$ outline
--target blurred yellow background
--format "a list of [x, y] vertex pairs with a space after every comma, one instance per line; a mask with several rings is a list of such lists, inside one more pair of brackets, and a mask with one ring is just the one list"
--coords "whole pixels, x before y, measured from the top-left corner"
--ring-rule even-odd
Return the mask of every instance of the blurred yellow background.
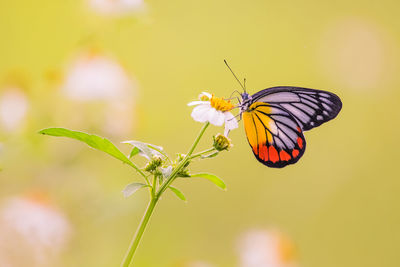
[[[170, 155], [186, 152], [202, 125], [190, 118], [191, 108], [185, 105], [203, 90], [227, 97], [239, 87], [223, 63], [226, 58], [239, 77], [246, 77], [250, 94], [271, 86], [289, 85], [328, 90], [338, 94], [343, 102], [343, 109], [336, 119], [305, 134], [308, 149], [302, 159], [295, 165], [280, 169], [266, 168], [254, 158], [246, 140], [243, 127], [231, 132], [234, 148], [214, 159], [192, 163], [192, 172], [205, 171], [217, 174], [226, 182], [229, 191], [223, 192], [204, 180], [179, 180], [175, 183], [186, 195], [188, 202], [184, 203], [171, 194], [166, 194], [158, 206], [137, 252], [134, 266], [196, 266], [236, 266], [240, 266], [240, 236], [252, 229], [279, 229], [296, 245], [296, 261], [299, 266], [316, 267], [399, 267], [400, 233], [399, 229], [400, 175], [396, 165], [399, 159], [400, 41], [399, 1], [318, 1], [314, 0], [286, 1], [178, 1], [98, 0], [38, 1], [0, 1], [0, 168], [0, 196], [4, 205], [14, 198], [32, 199], [57, 211], [67, 223], [58, 252], [53, 253], [52, 266], [119, 266], [147, 203], [148, 195], [144, 190], [127, 199], [123, 198], [121, 191], [127, 183], [141, 180], [129, 167], [76, 141], [40, 136], [37, 130], [54, 126], [89, 132], [108, 137], [125, 152], [129, 153], [129, 146], [119, 143], [125, 140], [139, 140], [163, 146]], [[20, 266], [47, 266], [46, 259], [30, 261], [29, 265], [17, 255], [28, 255], [20, 245], [9, 245], [0, 255], [9, 262], [18, 258]], [[211, 143], [211, 136], [224, 129], [211, 126], [198, 149], [207, 148]]]

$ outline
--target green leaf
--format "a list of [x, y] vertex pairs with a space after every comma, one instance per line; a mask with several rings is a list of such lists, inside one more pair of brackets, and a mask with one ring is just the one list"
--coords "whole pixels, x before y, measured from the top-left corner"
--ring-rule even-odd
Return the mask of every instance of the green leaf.
[[193, 174], [189, 177], [198, 177], [207, 179], [212, 182], [219, 187], [224, 190], [226, 190], [226, 185], [223, 181], [223, 180], [216, 176], [217, 175], [206, 173], [199, 173], [197, 174]]
[[147, 143], [147, 145], [149, 148], [158, 152], [161, 154], [163, 154], [163, 147], [154, 145], [152, 144]]
[[186, 198], [182, 192], [178, 189], [174, 187], [170, 186], [168, 187], [170, 188], [172, 192], [174, 192], [177, 197], [184, 201], [186, 201]]
[[129, 158], [131, 158], [136, 155], [140, 152], [139, 148], [135, 147], [134, 147], [130, 153]]
[[123, 191], [122, 191], [125, 198], [129, 197], [130, 196], [140, 189], [144, 187], [148, 187], [148, 185], [141, 183], [131, 183], [126, 186]]
[[67, 137], [81, 141], [85, 143], [91, 147], [107, 153], [112, 156], [133, 167], [140, 172], [137, 166], [130, 161], [116, 146], [107, 139], [99, 136], [85, 133], [76, 131], [69, 130], [64, 128], [48, 128], [40, 131], [38, 133], [51, 136], [62, 137]]
[[128, 141], [121, 142], [124, 143], [130, 144], [136, 148], [138, 148], [142, 154], [144, 156], [148, 159], [150, 160], [153, 156], [154, 155], [161, 155], [163, 154], [158, 151], [163, 149], [160, 147], [149, 144], [143, 142], [132, 140]]

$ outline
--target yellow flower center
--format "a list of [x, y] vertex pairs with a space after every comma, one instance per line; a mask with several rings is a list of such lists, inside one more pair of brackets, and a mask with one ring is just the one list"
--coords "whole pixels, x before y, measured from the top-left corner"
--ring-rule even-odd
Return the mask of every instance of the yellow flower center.
[[219, 110], [223, 112], [231, 110], [234, 106], [230, 101], [224, 100], [226, 99], [215, 97], [213, 94], [212, 97], [210, 101], [211, 102], [211, 106], [217, 110]]

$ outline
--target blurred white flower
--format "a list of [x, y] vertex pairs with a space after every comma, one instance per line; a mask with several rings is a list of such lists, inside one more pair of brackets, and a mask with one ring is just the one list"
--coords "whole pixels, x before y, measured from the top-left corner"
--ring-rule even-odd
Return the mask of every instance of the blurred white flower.
[[235, 106], [222, 98], [218, 98], [204, 91], [199, 97], [201, 101], [193, 101], [187, 104], [188, 106], [192, 106], [196, 105], [191, 114], [192, 118], [196, 121], [204, 123], [205, 122], [209, 122], [214, 125], [221, 126], [225, 123], [225, 128], [224, 135], [228, 136], [230, 130], [238, 128], [238, 123], [236, 119], [230, 111]]
[[126, 95], [125, 98], [118, 99], [109, 102], [105, 110], [105, 119], [104, 124], [102, 128], [108, 134], [122, 136], [130, 135], [130, 131], [135, 123], [135, 100], [132, 95]]
[[89, 6], [92, 10], [101, 15], [106, 15], [121, 16], [125, 15], [141, 13], [146, 10], [146, 5], [143, 0], [89, 0]]
[[23, 125], [27, 112], [29, 104], [27, 97], [23, 91], [18, 88], [6, 88], [0, 96], [0, 119], [1, 125], [2, 130], [6, 131], [11, 132], [15, 131]]
[[94, 52], [90, 52], [81, 56], [71, 65], [66, 74], [65, 83], [62, 88], [65, 94], [72, 99], [80, 101], [103, 100], [109, 100], [115, 98], [121, 97], [125, 92], [133, 87], [133, 83], [123, 68], [118, 63], [111, 59]]
[[392, 66], [396, 64], [396, 59], [392, 55], [397, 53], [398, 49], [395, 41], [378, 25], [372, 20], [362, 19], [358, 17], [345, 17], [333, 21], [325, 28], [321, 36], [319, 47], [318, 60], [321, 67], [320, 69], [332, 83], [336, 87], [344, 89], [367, 90], [376, 90], [383, 91], [393, 87], [387, 84], [395, 79], [397, 75]]
[[118, 135], [124, 135], [129, 134], [134, 122], [135, 95], [136, 91], [136, 84], [121, 65], [116, 61], [103, 55], [96, 51], [92, 50], [78, 57], [73, 64], [71, 64], [67, 71], [64, 84], [62, 86], [62, 92], [69, 98], [75, 101], [84, 103], [85, 106], [76, 108], [80, 109], [89, 107], [88, 102], [101, 102], [105, 104], [104, 108], [97, 115], [104, 123], [102, 127], [107, 134]]
[[61, 212], [45, 202], [35, 197], [16, 197], [5, 200], [0, 211], [0, 266], [52, 266], [53, 262], [65, 246], [70, 236], [71, 228], [67, 219]]
[[279, 232], [267, 230], [251, 230], [243, 235], [239, 240], [238, 246], [240, 257], [240, 267], [293, 267], [297, 266], [295, 259], [295, 251], [293, 243], [285, 236]]

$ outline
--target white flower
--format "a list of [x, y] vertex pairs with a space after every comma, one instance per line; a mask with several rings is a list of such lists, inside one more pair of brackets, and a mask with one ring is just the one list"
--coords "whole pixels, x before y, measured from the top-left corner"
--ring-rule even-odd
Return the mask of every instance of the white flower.
[[[136, 122], [135, 113], [136, 108], [137, 82], [125, 69], [118, 61], [93, 48], [80, 54], [70, 65], [66, 72], [63, 84], [61, 86], [62, 93], [76, 106], [72, 108], [77, 115], [72, 114], [69, 119], [75, 121], [82, 121], [86, 126], [90, 123], [97, 123], [101, 124], [94, 127], [101, 127], [108, 135], [120, 136], [129, 135], [134, 127]], [[95, 116], [100, 119], [92, 119], [93, 109], [100, 103], [105, 107], [97, 111]], [[73, 127], [81, 127], [79, 124]], [[86, 119], [91, 121], [85, 121]]]
[[266, 266], [271, 267], [294, 267], [298, 266], [296, 261], [294, 245], [290, 239], [278, 231], [270, 230], [250, 230], [243, 235], [239, 240], [238, 247], [240, 255], [240, 267], [262, 267]]
[[27, 114], [28, 109], [29, 105], [27, 97], [19, 88], [6, 88], [0, 97], [0, 121], [2, 130], [7, 130], [5, 131], [11, 132], [15, 131], [21, 127]]
[[54, 207], [39, 195], [27, 196], [9, 198], [4, 201], [0, 210], [0, 266], [54, 266], [54, 261], [60, 254], [66, 245], [71, 233], [71, 226], [66, 216], [59, 210]]
[[238, 128], [238, 123], [235, 117], [230, 111], [234, 106], [229, 102], [222, 98], [218, 98], [204, 91], [200, 96], [200, 101], [193, 101], [187, 104], [188, 106], [192, 106], [196, 105], [191, 114], [192, 118], [196, 121], [204, 123], [205, 122], [209, 122], [214, 125], [221, 126], [225, 123], [225, 128], [224, 135], [227, 136], [230, 130]]
[[102, 55], [95, 51], [90, 51], [80, 56], [69, 68], [66, 75], [65, 82], [62, 88], [63, 91], [69, 98], [80, 101], [107, 100], [115, 99], [125, 95], [125, 91], [131, 91], [134, 86], [130, 78], [123, 67], [117, 62], [112, 59]]
[[120, 16], [132, 14], [143, 13], [146, 9], [146, 3], [142, 0], [88, 0], [90, 8], [97, 13], [101, 15]]

